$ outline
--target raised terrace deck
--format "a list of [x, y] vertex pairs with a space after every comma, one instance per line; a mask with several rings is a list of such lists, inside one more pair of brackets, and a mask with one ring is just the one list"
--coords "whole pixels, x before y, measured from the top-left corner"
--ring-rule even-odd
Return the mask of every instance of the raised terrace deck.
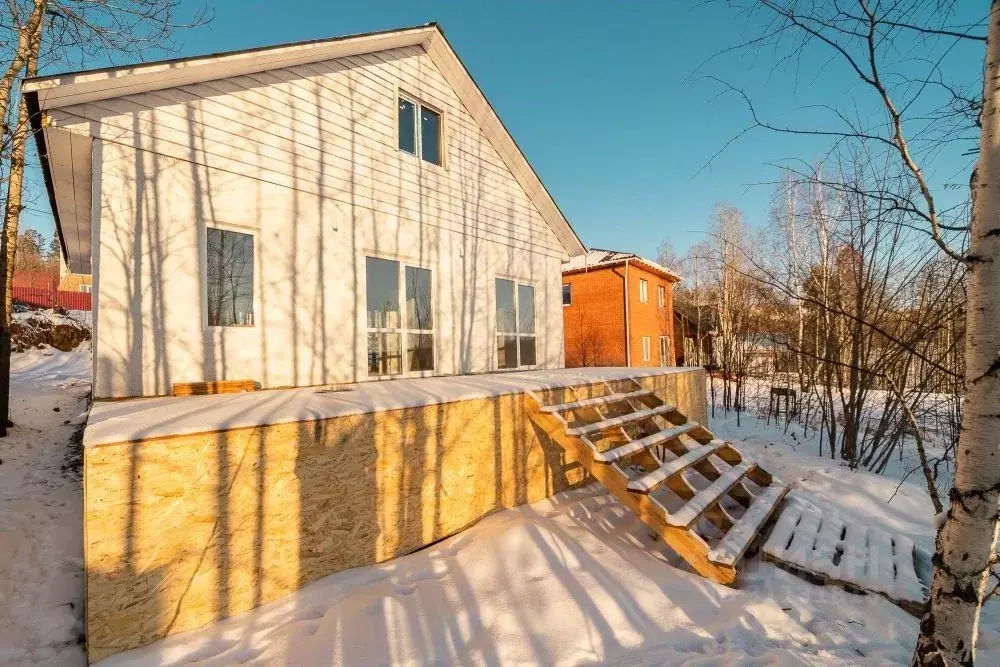
[[546, 405], [561, 405], [605, 395], [608, 391], [649, 393], [695, 420], [707, 424], [704, 371], [691, 368], [601, 368], [517, 372], [362, 383], [345, 387], [272, 390], [239, 394], [153, 398], [94, 404], [84, 436], [85, 541], [89, 657], [94, 660], [239, 613], [279, 597], [334, 571], [389, 560], [456, 533], [495, 510], [531, 502], [588, 480], [585, 469], [531, 420], [541, 398]]

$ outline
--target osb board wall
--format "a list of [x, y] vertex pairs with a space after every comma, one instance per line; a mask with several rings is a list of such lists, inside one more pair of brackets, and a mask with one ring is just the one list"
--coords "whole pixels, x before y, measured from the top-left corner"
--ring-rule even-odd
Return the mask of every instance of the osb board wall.
[[[584, 481], [584, 470], [532, 425], [526, 414], [529, 398], [521, 394], [310, 422], [276, 425], [107, 445], [85, 451], [85, 520], [88, 652], [92, 661], [242, 612], [291, 592], [319, 578], [344, 569], [379, 562], [407, 553], [458, 531], [493, 511], [537, 500]], [[644, 378], [642, 382], [704, 424], [704, 376], [698, 372]], [[578, 396], [593, 393], [584, 387]]]

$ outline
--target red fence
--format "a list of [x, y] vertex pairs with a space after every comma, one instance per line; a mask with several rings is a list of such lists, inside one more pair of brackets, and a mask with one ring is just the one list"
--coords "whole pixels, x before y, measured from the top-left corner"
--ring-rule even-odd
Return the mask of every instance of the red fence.
[[52, 308], [58, 305], [68, 310], [91, 310], [92, 306], [91, 294], [83, 292], [73, 292], [47, 289], [43, 287], [35, 287], [13, 286], [13, 298], [15, 302], [41, 308]]

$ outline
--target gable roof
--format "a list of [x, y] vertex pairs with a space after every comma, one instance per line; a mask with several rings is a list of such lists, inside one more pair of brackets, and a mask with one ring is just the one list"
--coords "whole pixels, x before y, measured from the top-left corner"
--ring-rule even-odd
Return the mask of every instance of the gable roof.
[[672, 281], [676, 282], [683, 280], [681, 276], [667, 268], [651, 260], [646, 259], [634, 253], [593, 248], [584, 254], [575, 256], [562, 265], [562, 273], [566, 274], [587, 271], [597, 268], [607, 268], [623, 264], [627, 261], [639, 265]]
[[[72, 157], [74, 144], [78, 155], [81, 151], [80, 138], [56, 138], [57, 147], [48, 146], [52, 141], [45, 129], [45, 121], [39, 111], [110, 98], [385, 50], [418, 45], [423, 47], [565, 249], [571, 257], [586, 253], [585, 247], [509, 132], [436, 23], [421, 26], [167, 60], [117, 67], [88, 70], [26, 79], [22, 86], [28, 106], [52, 209], [64, 254], [74, 271], [83, 271], [82, 262], [70, 262], [68, 231], [74, 231], [79, 253], [85, 246], [88, 252], [85, 272], [89, 272], [89, 205], [75, 204], [60, 208], [56, 191], [58, 182], [60, 188], [81, 188], [81, 181], [90, 181], [75, 173], [81, 169], [80, 160]], [[73, 173], [54, 178], [53, 161], [69, 166]], [[52, 157], [49, 151], [69, 153]]]

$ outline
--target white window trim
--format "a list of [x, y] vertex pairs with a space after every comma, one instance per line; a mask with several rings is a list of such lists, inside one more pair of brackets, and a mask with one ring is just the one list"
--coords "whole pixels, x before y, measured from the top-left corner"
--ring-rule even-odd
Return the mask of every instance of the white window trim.
[[658, 305], [660, 308], [664, 308], [665, 306], [666, 287], [663, 285], [657, 285]]
[[[670, 351], [670, 336], [659, 336], [660, 346], [660, 364], [663, 368], [669, 366], [669, 359], [668, 359]], [[664, 348], [664, 342], [666, 342], [666, 346]]]
[[650, 361], [651, 357], [651, 336], [641, 336], [642, 352], [642, 361]]
[[[535, 333], [520, 333], [500, 332], [497, 325], [496, 316], [496, 279], [505, 280], [514, 283], [515, 329], [519, 320], [519, 307], [518, 286], [532, 287], [535, 297], [534, 301], [537, 305], [538, 287], [535, 283], [507, 275], [497, 274], [493, 278], [492, 303], [492, 311], [494, 336], [492, 344], [493, 356], [492, 368], [498, 372], [511, 372], [515, 371], [537, 369], [539, 365], [538, 326], [537, 307], [535, 313]], [[517, 340], [516, 347], [518, 365], [511, 368], [499, 368], [499, 361], [497, 351], [497, 336], [515, 336]], [[536, 363], [531, 365], [520, 365], [520, 337], [531, 337], [535, 339], [535, 351]]]
[[[448, 167], [448, 162], [446, 146], [446, 115], [443, 109], [434, 104], [424, 102], [420, 97], [411, 94], [396, 86], [394, 99], [395, 113], [393, 126], [394, 140], [395, 147], [397, 152], [410, 158], [417, 160], [420, 164], [447, 171]], [[423, 159], [422, 154], [422, 139], [420, 117], [420, 110], [422, 106], [438, 114], [440, 121], [439, 144], [441, 164], [437, 164]], [[399, 102], [400, 98], [410, 102], [415, 105], [414, 128], [415, 145], [416, 153], [411, 153], [399, 147]]]
[[[200, 253], [201, 302], [202, 332], [213, 331], [232, 332], [239, 331], [252, 331], [257, 329], [258, 311], [260, 302], [259, 283], [260, 251], [258, 241], [258, 230], [231, 224], [213, 221], [203, 224], [200, 236], [201, 244]], [[208, 300], [207, 296], [208, 282], [207, 270], [208, 258], [208, 248], [207, 237], [209, 228], [249, 235], [252, 236], [254, 269], [253, 286], [253, 303], [254, 325], [209, 325], [208, 314]]]
[[642, 303], [648, 303], [648, 283], [645, 279], [640, 279], [639, 284], [639, 301]]
[[[568, 307], [572, 305], [572, 283], [563, 283], [562, 286], [563, 288], [568, 287], [570, 295], [569, 303], [566, 303], [564, 299], [563, 304], [562, 302], [563, 307]], [[562, 299], [562, 292], [561, 297]]]
[[[406, 327], [406, 311], [405, 271], [407, 267], [429, 270], [431, 277], [430, 287], [432, 323], [436, 325], [438, 318], [434, 301], [436, 273], [430, 266], [408, 261], [404, 258], [374, 254], [365, 252], [362, 256], [365, 263], [370, 258], [396, 262], [399, 268], [397, 274], [399, 298], [400, 328], [372, 328], [367, 325], [367, 271], [363, 268], [363, 274], [366, 278], [363, 290], [365, 305], [364, 323], [365, 327], [364, 350], [364, 369], [368, 379], [373, 380], [397, 379], [403, 377], [417, 378], [434, 376], [438, 374], [437, 334], [435, 329], [411, 329]], [[400, 334], [400, 373], [379, 374], [372, 374], [368, 368], [368, 344], [367, 337], [369, 333], [386, 334]], [[432, 334], [432, 370], [408, 371], [406, 367], [406, 346], [407, 336], [413, 334]]]

